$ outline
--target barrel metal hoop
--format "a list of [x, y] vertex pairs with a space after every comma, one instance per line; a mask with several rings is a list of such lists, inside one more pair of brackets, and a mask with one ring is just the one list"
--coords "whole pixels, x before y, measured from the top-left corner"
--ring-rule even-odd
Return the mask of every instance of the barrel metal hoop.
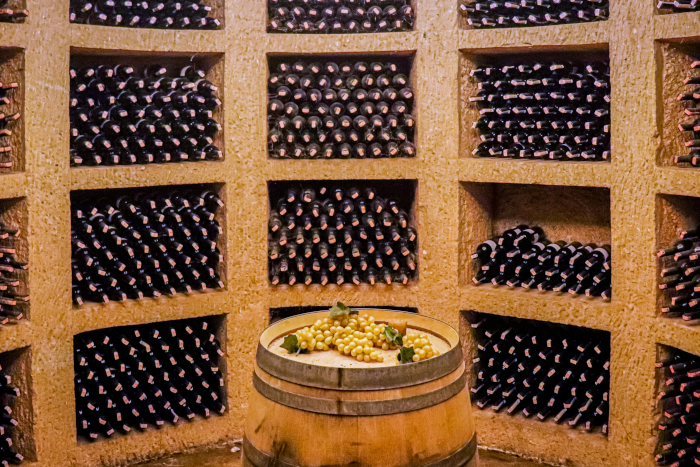
[[[420, 465], [414, 464], [404, 467], [466, 467], [476, 454], [477, 444], [476, 434], [474, 434], [470, 441], [457, 451], [445, 458], [434, 463]], [[248, 461], [256, 467], [306, 467], [292, 464], [274, 458], [256, 448], [245, 436], [243, 439], [243, 454]], [[359, 467], [357, 461], [349, 464], [342, 464], [323, 466], [324, 467]]]
[[372, 416], [398, 414], [422, 409], [436, 405], [448, 400], [457, 395], [466, 385], [467, 376], [465, 372], [454, 381], [438, 389], [419, 395], [403, 398], [386, 400], [366, 401], [353, 401], [325, 399], [296, 394], [281, 390], [269, 384], [263, 380], [254, 372], [253, 379], [254, 387], [261, 395], [270, 400], [285, 406], [308, 412], [331, 415], [350, 416]]
[[452, 373], [462, 364], [463, 358], [461, 346], [457, 345], [441, 355], [419, 362], [388, 367], [368, 368], [340, 368], [306, 364], [277, 355], [259, 343], [256, 358], [258, 366], [267, 373], [285, 381], [301, 385], [325, 389], [356, 391], [357, 390], [384, 390], [412, 386], [435, 380]]

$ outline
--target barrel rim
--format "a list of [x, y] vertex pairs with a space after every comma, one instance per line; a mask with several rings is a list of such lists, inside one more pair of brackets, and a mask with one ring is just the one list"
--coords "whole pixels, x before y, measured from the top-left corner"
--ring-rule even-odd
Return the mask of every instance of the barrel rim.
[[368, 308], [361, 311], [374, 311], [395, 313], [438, 323], [452, 333], [452, 336], [438, 335], [450, 344], [450, 350], [436, 357], [421, 361], [397, 366], [370, 368], [344, 368], [323, 366], [304, 363], [280, 356], [270, 351], [262, 341], [269, 339], [267, 345], [280, 335], [270, 338], [271, 330], [284, 322], [308, 315], [325, 313], [321, 311], [300, 314], [277, 322], [267, 328], [259, 337], [256, 358], [258, 366], [264, 371], [282, 380], [302, 385], [325, 389], [344, 390], [374, 390], [395, 389], [432, 381], [455, 371], [463, 361], [461, 345], [458, 332], [450, 325], [440, 320], [430, 317], [401, 311], [376, 308]]

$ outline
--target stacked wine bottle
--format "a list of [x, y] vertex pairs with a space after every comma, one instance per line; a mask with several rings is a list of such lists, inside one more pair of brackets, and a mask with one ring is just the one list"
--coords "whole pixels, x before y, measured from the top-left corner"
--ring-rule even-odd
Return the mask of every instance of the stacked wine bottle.
[[14, 418], [13, 410], [16, 409], [16, 400], [21, 394], [20, 390], [13, 386], [11, 375], [7, 374], [0, 366], [0, 404], [3, 408], [0, 417], [0, 465], [6, 467], [10, 464], [20, 464], [24, 459], [23, 455], [17, 452], [12, 439], [20, 423]]
[[414, 13], [410, 0], [382, 0], [375, 2], [368, 0], [268, 0], [268, 32], [285, 33], [372, 33], [408, 31], [412, 30], [414, 19]]
[[217, 97], [218, 88], [206, 79], [205, 72], [193, 65], [184, 66], [177, 72], [157, 64], [139, 69], [126, 64], [115, 65], [85, 66], [70, 71], [71, 166], [92, 165], [142, 164], [212, 160], [220, 160], [224, 155], [214, 143], [221, 126], [213, 117], [222, 102]]
[[[692, 118], [693, 121], [681, 122], [678, 127], [681, 132], [688, 135], [688, 139], [685, 143], [685, 147], [688, 148], [689, 153], [674, 156], [674, 163], [678, 165], [685, 166], [689, 165], [695, 167], [700, 166], [700, 117], [700, 109], [697, 108], [700, 101], [700, 87], [690, 92], [682, 93], [678, 96], [678, 100], [685, 104], [684, 115]], [[700, 76], [693, 76], [687, 78], [683, 81], [685, 85], [697, 87], [700, 83]], [[694, 61], [691, 65], [691, 69], [696, 69], [700, 68], [700, 61]]]
[[499, 0], [474, 0], [460, 5], [460, 10], [465, 17], [468, 24], [475, 28], [500, 28], [553, 25], [596, 21], [608, 19], [609, 14], [609, 2], [605, 0], [523, 0], [519, 1]]
[[671, 1], [665, 0], [661, 0], [657, 2], [657, 7], [659, 10], [672, 12], [673, 13], [678, 13], [696, 11], [700, 10], [700, 4], [695, 0], [679, 0]]
[[468, 99], [478, 106], [480, 118], [473, 125], [480, 135], [480, 144], [473, 151], [473, 156], [566, 161], [598, 161], [610, 159], [610, 74], [608, 62], [594, 61], [590, 62], [573, 62], [512, 64], [501, 67], [487, 66], [471, 70], [470, 75], [478, 80], [478, 94]]
[[476, 377], [476, 382], [471, 389], [473, 401], [481, 409], [491, 409], [497, 412], [504, 409], [509, 416], [520, 413], [527, 418], [531, 417], [544, 421], [550, 420], [560, 424], [566, 423], [573, 428], [582, 428], [588, 431], [600, 430], [607, 434], [608, 415], [610, 351], [608, 338], [604, 340], [603, 333], [570, 326], [552, 325], [533, 321], [471, 313], [467, 315], [471, 323], [478, 349], [477, 357], [473, 360]]
[[698, 450], [700, 423], [698, 419], [698, 408], [700, 404], [700, 358], [673, 348], [669, 355], [656, 363], [657, 373], [661, 383], [659, 392], [657, 396], [657, 404], [662, 416], [658, 424], [658, 440], [655, 459], [659, 466], [675, 466], [698, 465], [700, 461]]
[[696, 229], [682, 232], [679, 239], [670, 247], [658, 251], [657, 256], [660, 260], [660, 275], [659, 288], [662, 292], [662, 305], [661, 312], [663, 316], [671, 318], [681, 318], [696, 325], [700, 317], [700, 302], [697, 298], [700, 298], [700, 230]]
[[181, 420], [192, 420], [198, 415], [206, 417], [225, 411], [224, 377], [220, 368], [224, 353], [209, 322], [204, 319], [194, 319], [95, 331], [76, 336], [74, 356], [77, 429], [80, 436], [92, 441], [118, 433], [127, 434], [133, 429], [145, 430], [149, 427], [161, 427], [167, 422], [176, 424]]
[[28, 294], [27, 277], [28, 263], [17, 260], [18, 253], [20, 230], [9, 228], [0, 223], [0, 326], [10, 323], [15, 324], [25, 317], [30, 298]]
[[[0, 159], [0, 170], [13, 168], [12, 156], [13, 148], [8, 140], [16, 129], [22, 112], [0, 111], [0, 138], [5, 142], [0, 142], [0, 153], [2, 156]], [[2, 106], [19, 108], [15, 100], [19, 91], [19, 84], [16, 82], [8, 82], [6, 83], [0, 83], [0, 110]]]
[[29, 14], [27, 10], [25, 9], [8, 8], [8, 0], [0, 0], [0, 22], [7, 22], [20, 23], [25, 21]]
[[568, 243], [564, 241], [550, 242], [540, 228], [520, 225], [514, 228], [506, 230], [503, 234], [479, 245], [472, 257], [478, 264], [477, 273], [473, 280], [475, 285], [491, 283], [495, 286], [506, 285], [511, 288], [521, 287], [530, 290], [534, 289], [544, 292], [550, 291], [580, 295], [584, 294], [588, 297], [601, 297], [607, 300], [611, 299], [611, 269], [610, 246], [591, 243], [584, 245], [578, 242]]
[[268, 150], [270, 157], [288, 159], [414, 157], [416, 152], [414, 144], [415, 119], [412, 115], [414, 96], [408, 76], [410, 68], [394, 62], [343, 62], [339, 65], [333, 62], [322, 63], [300, 60], [293, 64], [281, 62], [270, 75], [268, 83], [269, 100], [268, 109]]
[[97, 25], [143, 28], [190, 29], [218, 29], [221, 25], [220, 21], [211, 17], [212, 9], [201, 0], [163, 1], [150, 2], [135, 0], [70, 0], [70, 22]]
[[73, 301], [80, 306], [85, 302], [107, 302], [192, 292], [223, 288], [224, 284], [218, 273], [219, 265], [224, 260], [216, 241], [223, 231], [214, 215], [224, 202], [212, 191], [194, 190], [190, 192], [139, 193], [135, 196], [113, 196], [74, 203], [72, 214], [72, 245]]
[[397, 283], [406, 285], [417, 276], [417, 234], [406, 211], [395, 200], [382, 198], [374, 188], [320, 188], [302, 187], [287, 190], [285, 197], [273, 201], [269, 221], [269, 278], [272, 285], [319, 284], [388, 284]]

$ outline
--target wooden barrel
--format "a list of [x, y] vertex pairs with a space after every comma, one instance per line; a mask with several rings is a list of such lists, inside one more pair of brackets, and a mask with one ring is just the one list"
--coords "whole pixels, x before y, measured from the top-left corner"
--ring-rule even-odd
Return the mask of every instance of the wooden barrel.
[[324, 363], [315, 363], [310, 356], [289, 358], [277, 349], [280, 338], [329, 316], [328, 312], [303, 314], [275, 323], [260, 336], [253, 379], [254, 386], [249, 403], [243, 450], [244, 466], [259, 467], [475, 467], [477, 462], [476, 440], [464, 365], [458, 332], [440, 321], [414, 314], [372, 309], [360, 311], [374, 316], [378, 323], [394, 320], [407, 321], [409, 328], [429, 333], [432, 345], [437, 338], [445, 350], [438, 356], [419, 362], [404, 364], [357, 364], [356, 360], [332, 350], [324, 352]]

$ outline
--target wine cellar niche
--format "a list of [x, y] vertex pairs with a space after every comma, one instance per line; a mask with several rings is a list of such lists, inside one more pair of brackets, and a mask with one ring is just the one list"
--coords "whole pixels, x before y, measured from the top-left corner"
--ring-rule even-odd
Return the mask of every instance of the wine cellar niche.
[[589, 433], [607, 435], [610, 368], [610, 336], [608, 332], [546, 322], [491, 315], [470, 311], [463, 313], [465, 324], [463, 331], [469, 334], [466, 357], [470, 370], [470, 386], [473, 407], [483, 411], [492, 411], [501, 416], [523, 417], [532, 423], [547, 422]]
[[[270, 315], [269, 323], [273, 324], [278, 321], [298, 315], [302, 314], [328, 310], [329, 306], [299, 306], [295, 307], [288, 307], [274, 308], [270, 309]], [[360, 314], [364, 314], [361, 310], [368, 309], [373, 309], [392, 310], [413, 313], [418, 313], [417, 308], [405, 307], [394, 307], [382, 306], [378, 307], [362, 306], [353, 306], [350, 308], [360, 310]]]
[[376, 180], [308, 181], [280, 181], [268, 182], [269, 203], [268, 270], [271, 285], [278, 286], [343, 284], [380, 286], [393, 285], [411, 285], [418, 281], [418, 247], [416, 210], [417, 182], [409, 180]]
[[[3, 451], [0, 455], [0, 461], [4, 459], [12, 463], [22, 459], [26, 465], [37, 460], [34, 436], [34, 414], [32, 404], [31, 348], [27, 347], [0, 353], [0, 372], [3, 376], [1, 402], [4, 407], [1, 425], [3, 429], [2, 437]], [[19, 453], [19, 457], [10, 455], [11, 452]], [[11, 439], [11, 443], [6, 442], [7, 437]]]
[[123, 436], [190, 422], [200, 423], [203, 419], [224, 414], [228, 405], [226, 386], [226, 332], [224, 315], [103, 329], [78, 334], [74, 337], [76, 417], [79, 442], [88, 442]]
[[17, 48], [6, 47], [0, 49], [0, 173], [23, 171], [25, 167], [24, 108], [24, 73], [25, 69], [24, 50]]
[[[527, 226], [535, 230], [548, 241], [535, 238], [528, 241], [541, 242], [543, 247], [552, 242], [580, 243], [579, 248], [590, 243], [592, 250], [609, 244], [611, 239], [610, 214], [610, 191], [604, 188], [507, 184], [462, 183], [460, 190], [460, 284], [471, 288], [489, 260], [471, 257], [477, 253], [479, 246], [488, 240], [496, 240], [510, 229]], [[513, 285], [502, 283], [499, 288], [505, 293], [522, 293], [539, 294], [541, 290], [531, 287], [527, 291], [521, 283]], [[536, 252], [538, 263], [531, 259], [528, 268], [555, 269], [559, 266], [538, 260], [544, 253]], [[594, 268], [581, 265], [576, 272]], [[545, 295], [556, 295], [555, 291], [549, 288]], [[491, 284], [485, 283], [479, 287], [491, 288]], [[612, 263], [608, 257], [608, 267], [608, 272]], [[595, 264], [596, 275], [600, 264]], [[565, 288], [560, 293], [568, 292]], [[585, 295], [579, 292], [576, 296]]]
[[224, 0], [187, 0], [183, 2], [171, 3], [157, 3], [149, 7], [148, 2], [123, 2], [116, 5], [103, 4], [98, 2], [92, 3], [87, 0], [71, 0], [69, 18], [71, 23], [78, 23], [90, 25], [138, 28], [215, 30], [223, 27], [224, 17]]
[[398, 157], [411, 158], [416, 156], [415, 135], [416, 122], [413, 68], [414, 56], [408, 53], [387, 54], [301, 55], [268, 55], [268, 157], [276, 159], [353, 159]]
[[219, 161], [224, 157], [224, 112], [223, 101], [224, 59], [222, 54], [204, 54], [121, 52], [72, 49], [71, 58], [70, 116], [71, 120], [71, 166], [122, 165]]
[[0, 258], [0, 269], [2, 276], [0, 280], [0, 324], [15, 324], [20, 323], [29, 318], [30, 303], [29, 276], [29, 246], [27, 240], [27, 205], [26, 198], [0, 199], [0, 250], [3, 254]]
[[462, 54], [460, 69], [460, 103], [461, 157], [503, 158], [517, 160], [580, 162], [610, 161], [610, 85], [608, 52], [606, 46], [592, 44], [583, 50], [567, 51], [537, 50], [518, 53], [511, 52], [469, 51]]
[[226, 276], [225, 193], [223, 184], [207, 184], [72, 192], [71, 196], [73, 268], [73, 299], [76, 307], [91, 302], [103, 303], [186, 294], [208, 293], [225, 287]]
[[657, 70], [657, 91], [659, 95], [657, 122], [660, 142], [657, 154], [657, 163], [662, 166], [676, 166], [684, 168], [700, 168], [700, 146], [696, 146], [700, 127], [696, 122], [699, 116], [696, 103], [700, 100], [700, 95], [696, 89], [700, 79], [700, 41], [694, 40], [656, 42]]

